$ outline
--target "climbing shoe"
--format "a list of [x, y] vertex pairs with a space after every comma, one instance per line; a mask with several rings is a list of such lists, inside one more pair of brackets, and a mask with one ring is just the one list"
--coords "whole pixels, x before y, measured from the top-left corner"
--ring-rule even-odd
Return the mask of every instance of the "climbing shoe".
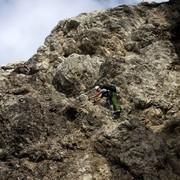
[[120, 112], [116, 112], [112, 113], [114, 114], [114, 119], [116, 119], [120, 118]]
[[119, 114], [120, 114], [120, 111], [114, 111], [113, 113], [114, 115]]

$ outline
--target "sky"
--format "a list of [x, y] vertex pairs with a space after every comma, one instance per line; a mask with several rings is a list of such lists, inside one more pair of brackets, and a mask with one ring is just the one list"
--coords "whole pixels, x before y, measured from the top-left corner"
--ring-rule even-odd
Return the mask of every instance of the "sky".
[[[34, 55], [39, 47], [44, 44], [44, 40], [50, 33], [53, 28], [57, 25], [59, 21], [76, 16], [82, 13], [86, 13], [91, 12], [97, 10], [103, 10], [109, 8], [115, 7], [119, 5], [126, 4], [134, 5], [142, 1], [140, 0], [0, 0], [0, 66], [4, 65], [8, 63], [19, 61], [26, 61]], [[144, 0], [150, 2], [161, 2], [166, 0]]]

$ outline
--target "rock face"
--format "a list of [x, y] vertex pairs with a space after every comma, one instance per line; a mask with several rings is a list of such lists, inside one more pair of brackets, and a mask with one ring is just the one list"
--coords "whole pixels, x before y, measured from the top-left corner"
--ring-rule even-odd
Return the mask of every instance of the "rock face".
[[[89, 14], [83, 13], [76, 17], [59, 22], [46, 39], [44, 45], [39, 48], [36, 54], [26, 62], [4, 66], [0, 68], [0, 180], [20, 179], [31, 179], [94, 180], [114, 180], [122, 179], [133, 180], [160, 180], [180, 179], [180, 75], [180, 6], [179, 1], [172, 1], [166, 3], [156, 4], [143, 3], [136, 6], [121, 6], [103, 11], [97, 11]], [[103, 105], [103, 100], [97, 105], [87, 99], [94, 93], [93, 87], [100, 81], [106, 79], [116, 85], [121, 99], [121, 105], [122, 111], [120, 119], [113, 119], [111, 110], [106, 109]]]

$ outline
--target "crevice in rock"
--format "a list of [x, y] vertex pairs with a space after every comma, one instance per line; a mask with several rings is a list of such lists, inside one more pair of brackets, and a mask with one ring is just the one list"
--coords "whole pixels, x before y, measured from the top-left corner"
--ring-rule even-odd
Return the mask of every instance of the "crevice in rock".
[[66, 116], [68, 120], [73, 121], [76, 119], [78, 112], [78, 110], [76, 108], [72, 107], [68, 107], [65, 111], [65, 116]]
[[29, 67], [25, 65], [21, 66], [23, 65], [19, 66], [16, 68], [15, 68], [13, 72], [17, 73], [18, 74], [32, 75], [36, 74], [39, 70], [34, 67]]
[[80, 22], [73, 20], [69, 20], [71, 21], [67, 21], [66, 24], [66, 28], [68, 31], [75, 30], [76, 30], [80, 23]]
[[[117, 169], [122, 170], [122, 169], [127, 173], [128, 172], [134, 179], [143, 180], [144, 180], [144, 177], [143, 176], [139, 174], [139, 175], [133, 173], [128, 165], [124, 162], [119, 159], [114, 159], [114, 161], [113, 159], [111, 163], [110, 161], [110, 166], [112, 167], [116, 167]], [[112, 176], [117, 177], [115, 176], [119, 177], [115, 174], [117, 173], [112, 171], [114, 170], [111, 170], [112, 174]]]
[[154, 107], [159, 108], [161, 109], [164, 114], [168, 113], [167, 112], [170, 108], [171, 107], [166, 104], [163, 104], [163, 102], [159, 102], [153, 101], [147, 102], [140, 99], [135, 99], [133, 100], [135, 108], [143, 111], [144, 110], [154, 106]]
[[78, 89], [72, 80], [71, 80], [66, 77], [60, 72], [58, 72], [53, 79], [52, 83], [55, 88], [58, 92], [60, 92], [64, 93], [67, 97], [71, 97], [77, 95], [78, 93]]
[[1, 154], [0, 157], [0, 161], [6, 162], [8, 158], [6, 154]]
[[175, 12], [179, 13], [177, 17], [177, 15], [174, 17], [170, 17], [171, 19], [169, 20], [172, 25], [171, 26], [170, 32], [171, 34], [171, 39], [170, 39], [172, 43], [173, 44], [177, 55], [178, 55], [178, 59], [175, 59], [177, 60], [171, 63], [171, 68], [169, 69], [173, 70], [177, 70], [180, 71], [180, 49], [179, 51], [180, 47], [180, 10], [178, 8], [176, 9], [175, 10], [173, 5], [172, 9], [173, 8], [171, 11], [173, 12], [177, 11]]
[[96, 47], [93, 47], [95, 46], [89, 43], [83, 43], [85, 44], [82, 43], [79, 47], [79, 48], [82, 52], [82, 54], [83, 54], [87, 55], [85, 54], [94, 55], [96, 52]]
[[174, 45], [176, 53], [177, 53], [178, 57], [179, 58], [175, 61], [171, 63], [171, 69], [174, 70], [180, 71], [180, 49], [179, 51], [180, 47], [180, 21], [175, 25], [176, 26], [172, 28], [172, 36], [171, 40]]
[[24, 88], [22, 89], [18, 89], [12, 92], [13, 95], [25, 95], [29, 93], [31, 91], [28, 89]]
[[179, 119], [175, 119], [175, 120], [168, 122], [164, 128], [164, 130], [163, 131], [169, 134], [170, 134], [174, 133], [176, 128], [180, 128], [180, 120]]

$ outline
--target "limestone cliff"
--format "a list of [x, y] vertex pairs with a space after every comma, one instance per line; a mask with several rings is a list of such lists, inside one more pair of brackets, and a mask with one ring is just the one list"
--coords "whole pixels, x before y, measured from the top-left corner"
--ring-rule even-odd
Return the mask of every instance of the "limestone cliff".
[[[72, 18], [61, 21], [57, 25], [46, 39], [44, 45], [39, 48], [36, 54], [26, 62], [4, 66], [0, 68], [0, 171], [0, 180], [20, 179], [48, 180], [50, 179], [73, 180], [114, 180], [176, 180], [180, 179], [180, 75], [180, 5], [178, 1], [173, 0], [166, 3], [142, 3], [136, 6], [129, 6], [125, 5], [103, 11], [96, 11], [88, 14], [84, 13]], [[121, 99], [120, 103], [122, 108], [121, 119], [112, 119], [112, 111], [105, 108], [102, 101], [96, 105], [87, 98], [94, 93], [93, 87], [100, 81], [107, 79], [116, 86]]]

